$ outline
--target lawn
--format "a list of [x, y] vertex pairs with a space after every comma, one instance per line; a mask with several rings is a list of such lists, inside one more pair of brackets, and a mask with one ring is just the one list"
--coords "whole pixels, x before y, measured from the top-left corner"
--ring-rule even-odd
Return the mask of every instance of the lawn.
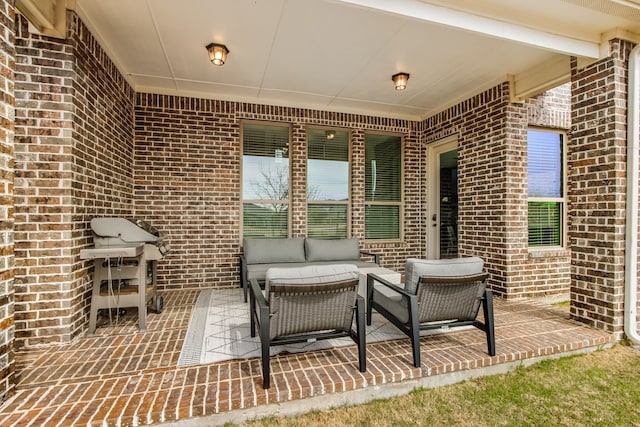
[[520, 368], [508, 374], [492, 376], [434, 389], [417, 389], [407, 395], [389, 399], [378, 400], [362, 405], [337, 408], [327, 411], [316, 411], [292, 418], [272, 417], [251, 421], [241, 425], [251, 426], [420, 426], [640, 426], [640, 350], [620, 344], [611, 348], [584, 355], [544, 361], [527, 368]]

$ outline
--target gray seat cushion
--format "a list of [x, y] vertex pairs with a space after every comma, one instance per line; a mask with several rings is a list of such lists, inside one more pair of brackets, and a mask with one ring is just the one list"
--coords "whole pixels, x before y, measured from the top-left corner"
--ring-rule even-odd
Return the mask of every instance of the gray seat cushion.
[[331, 261], [360, 260], [359, 240], [357, 238], [341, 239], [332, 239], [328, 240], [322, 239], [313, 239], [307, 238], [305, 241], [305, 252], [307, 261]]
[[308, 266], [328, 265], [343, 264], [349, 264], [357, 267], [358, 268], [365, 268], [378, 267], [378, 265], [372, 262], [356, 260], [344, 260], [340, 261], [324, 261], [312, 262], [290, 263], [275, 263], [253, 264], [249, 264], [246, 266], [247, 270], [247, 280], [255, 279], [259, 281], [264, 281], [266, 278], [266, 272], [271, 268], [296, 268]]
[[407, 259], [405, 267], [405, 288], [407, 291], [415, 294], [420, 276], [443, 277], [460, 276], [477, 274], [482, 272], [484, 263], [482, 259], [478, 257], [466, 257], [461, 258], [434, 260], [428, 260], [411, 258]]
[[[378, 284], [374, 284], [373, 300], [384, 307], [395, 317], [404, 323], [408, 323], [408, 311], [405, 297], [385, 286]], [[403, 285], [398, 285], [399, 287], [403, 287]]]
[[356, 279], [358, 279], [358, 269], [355, 265], [347, 264], [327, 264], [325, 265], [310, 265], [301, 267], [289, 268], [269, 268], [266, 273], [265, 280], [265, 294], [269, 294], [269, 287], [271, 283], [286, 284], [318, 284], [335, 282]]

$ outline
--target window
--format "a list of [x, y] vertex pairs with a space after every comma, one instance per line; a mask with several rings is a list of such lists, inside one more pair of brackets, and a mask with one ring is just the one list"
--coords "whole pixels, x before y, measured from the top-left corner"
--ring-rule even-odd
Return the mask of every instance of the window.
[[314, 238], [343, 238], [348, 237], [349, 231], [350, 170], [349, 163], [349, 132], [330, 129], [310, 128], [308, 132], [307, 189], [308, 209], [307, 214], [307, 236]]
[[242, 177], [243, 237], [289, 237], [290, 177], [289, 147], [290, 129], [288, 125], [280, 125], [257, 123], [244, 123], [242, 127], [242, 142], [243, 146], [242, 169]]
[[400, 239], [403, 210], [402, 203], [403, 198], [402, 165], [402, 141], [400, 136], [376, 134], [365, 134], [365, 239]]
[[530, 247], [539, 247], [560, 246], [564, 244], [565, 187], [564, 166], [564, 135], [558, 132], [539, 130], [529, 130], [528, 135], [528, 241]]

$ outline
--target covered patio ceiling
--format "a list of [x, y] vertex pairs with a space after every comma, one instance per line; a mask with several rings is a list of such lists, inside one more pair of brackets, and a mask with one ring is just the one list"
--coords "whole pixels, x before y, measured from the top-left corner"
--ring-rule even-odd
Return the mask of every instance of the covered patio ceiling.
[[[75, 9], [136, 91], [308, 108], [412, 119], [422, 119], [494, 85], [508, 80], [512, 82], [514, 101], [532, 96], [568, 80], [571, 55], [588, 62], [607, 54], [607, 41], [613, 37], [640, 40], [640, 0], [490, 0], [476, 1], [454, 0], [162, 0], [67, 0], [66, 6]], [[224, 44], [231, 50], [227, 62], [223, 67], [211, 65], [205, 46], [212, 42]], [[390, 77], [397, 72], [410, 73], [407, 90], [395, 91]], [[28, 10], [33, 0], [17, 0], [19, 10]]]

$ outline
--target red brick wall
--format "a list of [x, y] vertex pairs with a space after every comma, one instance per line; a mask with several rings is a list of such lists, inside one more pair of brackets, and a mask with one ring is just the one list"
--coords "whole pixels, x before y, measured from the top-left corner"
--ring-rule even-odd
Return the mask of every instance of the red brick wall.
[[575, 61], [572, 65], [572, 129], [570, 166], [571, 172], [569, 183], [571, 214], [570, 232], [572, 267], [571, 313], [574, 318], [582, 322], [621, 336], [623, 328], [625, 227], [626, 161], [626, 111], [628, 55], [632, 47], [630, 43], [613, 40], [610, 47], [611, 56], [582, 69], [577, 68]]
[[571, 126], [571, 84], [567, 83], [548, 91], [534, 98], [527, 99], [525, 102], [527, 109], [528, 121], [529, 125], [534, 126], [559, 129], [568, 131]]
[[88, 222], [95, 215], [130, 215], [133, 204], [133, 92], [75, 14], [68, 12], [68, 40], [58, 40], [29, 33], [26, 20], [19, 15], [16, 21], [17, 36], [16, 95], [16, 341], [17, 347], [66, 342], [84, 330], [90, 301], [90, 263], [79, 259], [79, 250], [92, 244]]
[[[427, 119], [424, 124], [424, 141], [429, 144], [452, 135], [458, 137], [458, 180], [459, 196], [458, 233], [459, 255], [464, 256], [479, 256], [485, 260], [486, 269], [491, 273], [490, 286], [500, 294], [508, 293], [509, 284], [507, 263], [513, 252], [521, 249], [514, 248], [511, 229], [521, 225], [527, 219], [521, 215], [522, 198], [508, 197], [509, 188], [507, 174], [512, 162], [517, 160], [517, 147], [523, 146], [522, 131], [526, 126], [521, 119], [510, 123], [510, 119], [526, 116], [523, 108], [509, 106], [508, 87], [506, 83], [488, 90]], [[519, 141], [514, 137], [509, 138], [509, 133], [519, 133]], [[513, 216], [507, 219], [507, 213]], [[513, 183], [520, 182], [514, 178]], [[516, 127], [515, 132], [510, 129]]]
[[65, 43], [29, 34], [27, 21], [19, 14], [16, 20], [16, 154], [15, 174], [16, 233], [15, 238], [16, 260], [16, 346], [68, 341], [70, 337], [70, 291], [72, 279], [70, 268], [71, 235], [70, 218], [72, 211], [72, 150], [71, 131], [72, 91], [71, 84], [73, 57], [72, 47]]
[[73, 125], [71, 134], [73, 159], [72, 170], [72, 205], [73, 215], [69, 218], [71, 233], [71, 319], [72, 334], [76, 335], [84, 330], [88, 317], [92, 282], [93, 262], [79, 259], [80, 249], [93, 246], [93, 237], [89, 224], [92, 217], [101, 216], [133, 217], [133, 107], [135, 96], [132, 89], [77, 15], [68, 12], [69, 41], [73, 47], [74, 62], [73, 67]]
[[15, 77], [14, 73], [15, 63], [14, 4], [12, 0], [0, 0], [0, 69], [0, 138], [0, 197], [1, 201], [0, 212], [0, 405], [11, 394], [15, 386], [14, 336], [15, 332], [14, 307], [14, 238], [13, 234], [14, 220], [13, 194], [14, 176], [14, 118], [15, 110], [14, 83]]
[[527, 240], [527, 130], [529, 125], [563, 128], [569, 127], [568, 91], [565, 86], [523, 103], [510, 103], [508, 84], [504, 83], [469, 99], [427, 119], [424, 124], [424, 140], [429, 144], [455, 134], [458, 139], [459, 195], [458, 241], [460, 254], [464, 256], [479, 256], [485, 260], [487, 270], [491, 273], [490, 284], [494, 291], [507, 298], [534, 297], [567, 292], [569, 285], [569, 259], [567, 251], [530, 254]]
[[[512, 288], [511, 292], [515, 295], [524, 295], [533, 297], [555, 295], [568, 296], [571, 280], [570, 245], [568, 241], [563, 250], [552, 250], [546, 251], [538, 249], [529, 251], [527, 258], [517, 269], [519, 273], [511, 283]], [[571, 89], [570, 84], [564, 84], [537, 97], [526, 100], [527, 116], [528, 125], [557, 130], [566, 132], [567, 140], [569, 136], [569, 130], [571, 126]], [[565, 203], [565, 209], [568, 209], [568, 203]], [[569, 174], [569, 168], [564, 172]], [[526, 158], [526, 146], [524, 153]]]
[[310, 125], [323, 125], [347, 128], [352, 132], [352, 235], [364, 239], [364, 132], [369, 130], [399, 133], [405, 136], [405, 196], [407, 200], [405, 215], [405, 239], [403, 243], [365, 244], [365, 249], [382, 252], [382, 265], [402, 270], [406, 257], [424, 255], [422, 216], [420, 202], [423, 192], [422, 165], [423, 149], [418, 140], [417, 122], [290, 108], [146, 94], [138, 94], [135, 119], [136, 162], [136, 214], [162, 229], [169, 237], [171, 252], [159, 265], [159, 282], [161, 287], [177, 288], [238, 286], [238, 256], [240, 252], [240, 167], [241, 161], [240, 124], [242, 120], [259, 120], [292, 123], [292, 207], [293, 211], [292, 236], [306, 236], [306, 128]]

